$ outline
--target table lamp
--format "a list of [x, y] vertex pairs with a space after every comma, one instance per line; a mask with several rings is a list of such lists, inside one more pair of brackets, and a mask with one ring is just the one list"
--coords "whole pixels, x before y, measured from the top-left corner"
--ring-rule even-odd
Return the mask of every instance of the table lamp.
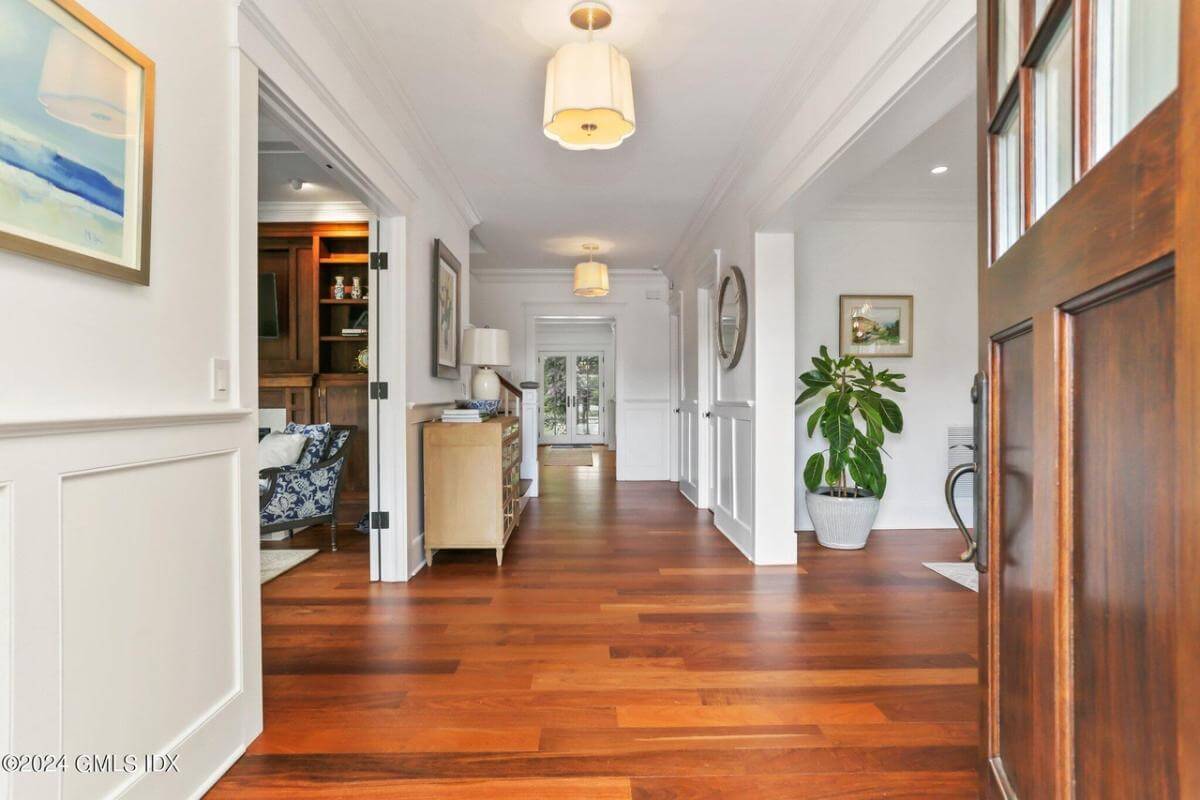
[[491, 400], [498, 400], [500, 396], [500, 383], [499, 378], [491, 367], [498, 366], [508, 366], [510, 362], [508, 331], [490, 328], [469, 328], [464, 331], [462, 346], [462, 363], [477, 367], [472, 382], [472, 394], [474, 399]]

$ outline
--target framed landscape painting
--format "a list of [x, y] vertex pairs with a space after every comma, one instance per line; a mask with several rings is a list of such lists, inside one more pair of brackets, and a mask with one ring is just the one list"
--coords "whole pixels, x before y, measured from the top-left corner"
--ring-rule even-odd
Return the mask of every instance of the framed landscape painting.
[[839, 338], [841, 354], [875, 358], [884, 357], [911, 357], [913, 353], [913, 295], [841, 295], [839, 302]]
[[438, 378], [453, 379], [459, 377], [460, 339], [460, 304], [461, 300], [460, 281], [461, 264], [441, 240], [435, 240], [433, 308], [433, 375]]
[[150, 218], [154, 79], [154, 63], [72, 0], [0, 0], [0, 247], [72, 267], [145, 285], [149, 283]]

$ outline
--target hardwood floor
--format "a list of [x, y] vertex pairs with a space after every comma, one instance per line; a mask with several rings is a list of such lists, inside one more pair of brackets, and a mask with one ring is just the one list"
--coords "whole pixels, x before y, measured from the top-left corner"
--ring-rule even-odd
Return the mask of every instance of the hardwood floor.
[[366, 584], [365, 537], [346, 532], [342, 552], [323, 552], [263, 587], [265, 731], [207, 797], [211, 798], [322, 798], [592, 800], [974, 797], [977, 732], [976, 596], [921, 566], [922, 561], [954, 559], [962, 544], [951, 531], [879, 533], [861, 553], [824, 550], [802, 534], [799, 567], [754, 568], [668, 483], [615, 483], [613, 455], [604, 451], [597, 467], [542, 467], [542, 497], [530, 505], [499, 569], [489, 551], [444, 552], [408, 585]]

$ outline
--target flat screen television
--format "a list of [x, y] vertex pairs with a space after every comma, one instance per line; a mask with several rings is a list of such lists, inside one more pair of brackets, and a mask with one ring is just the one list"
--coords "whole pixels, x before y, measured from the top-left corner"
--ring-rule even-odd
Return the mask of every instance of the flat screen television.
[[258, 277], [258, 320], [259, 338], [277, 339], [280, 335], [280, 329], [276, 277], [274, 273], [261, 273]]

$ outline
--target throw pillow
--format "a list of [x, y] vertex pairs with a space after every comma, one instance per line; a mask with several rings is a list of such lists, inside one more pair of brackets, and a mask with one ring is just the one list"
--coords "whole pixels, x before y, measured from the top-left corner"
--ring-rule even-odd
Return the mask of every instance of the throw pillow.
[[259, 441], [257, 452], [259, 470], [296, 464], [303, 452], [308, 439], [304, 434], [296, 433], [284, 433], [272, 432]]
[[283, 432], [293, 434], [302, 434], [308, 437], [308, 442], [301, 457], [298, 462], [299, 466], [306, 468], [313, 466], [323, 460], [328, 450], [332, 432], [332, 425], [328, 423], [305, 425], [301, 425], [294, 423], [288, 423]]

